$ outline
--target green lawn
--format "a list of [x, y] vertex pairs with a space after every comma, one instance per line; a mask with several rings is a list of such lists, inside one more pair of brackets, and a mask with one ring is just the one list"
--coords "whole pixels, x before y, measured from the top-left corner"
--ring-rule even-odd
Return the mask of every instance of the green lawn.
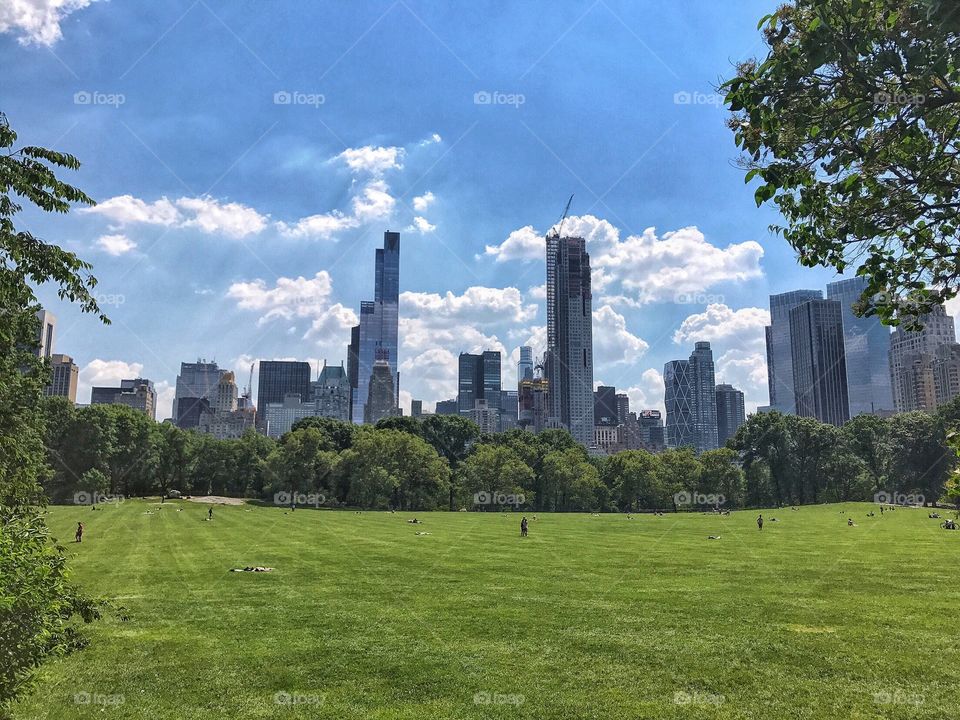
[[[526, 539], [519, 538], [519, 514], [421, 513], [422, 526], [406, 524], [410, 514], [336, 512], [218, 505], [210, 523], [201, 504], [130, 501], [94, 512], [87, 508], [52, 506], [48, 521], [68, 550], [77, 581], [90, 593], [126, 607], [126, 621], [114, 613], [88, 628], [90, 647], [44, 667], [34, 693], [14, 707], [14, 718], [413, 718], [937, 718], [960, 718], [957, 560], [960, 534], [940, 530], [925, 510], [902, 509], [869, 519], [870, 504], [765, 511], [778, 520], [757, 531], [754, 511], [718, 516], [539, 515]], [[270, 574], [229, 573], [230, 567], [272, 565]], [[70, 543], [78, 519], [88, 526], [83, 544]], [[277, 704], [277, 693], [286, 693], [298, 702]]]

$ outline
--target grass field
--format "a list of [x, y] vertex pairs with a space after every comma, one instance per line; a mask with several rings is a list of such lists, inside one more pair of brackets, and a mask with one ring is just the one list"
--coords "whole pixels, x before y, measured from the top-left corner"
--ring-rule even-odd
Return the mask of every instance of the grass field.
[[[115, 612], [88, 628], [89, 648], [44, 666], [36, 690], [14, 708], [14, 718], [417, 718], [960, 718], [957, 569], [960, 533], [943, 532], [925, 510], [903, 509], [869, 518], [870, 505], [823, 506], [763, 513], [778, 520], [757, 531], [754, 511], [718, 516], [539, 515], [526, 539], [519, 538], [519, 514], [424, 513], [420, 527], [405, 523], [410, 515], [216, 506], [212, 523], [200, 503], [128, 501], [99, 510], [52, 506], [49, 523], [68, 550], [77, 581], [90, 593], [126, 607], [126, 621]], [[228, 572], [248, 564], [275, 567], [269, 574]], [[78, 519], [88, 526], [83, 544], [70, 543]]]

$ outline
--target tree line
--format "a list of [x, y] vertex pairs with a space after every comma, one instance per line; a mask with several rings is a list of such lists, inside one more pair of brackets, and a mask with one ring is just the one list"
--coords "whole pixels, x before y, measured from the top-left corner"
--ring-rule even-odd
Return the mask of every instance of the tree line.
[[250, 431], [239, 439], [223, 440], [153, 421], [127, 406], [98, 405], [78, 408], [61, 398], [45, 399], [47, 460], [54, 471], [44, 486], [51, 499], [62, 502], [175, 493], [226, 495], [286, 503], [308, 496], [315, 505], [376, 509], [435, 510], [630, 511], [716, 507], [735, 508], [852, 501], [931, 502], [957, 495], [950, 478], [956, 457], [948, 447], [948, 429], [960, 420], [960, 399], [936, 414], [908, 413], [889, 418], [861, 415], [840, 428], [807, 418], [771, 413], [752, 415], [726, 447], [696, 455], [691, 448], [672, 449], [655, 455], [642, 450], [627, 450], [605, 457], [592, 456], [564, 430], [549, 430], [537, 435], [518, 429], [491, 435], [481, 434], [477, 425], [459, 416], [389, 417], [374, 426], [357, 426], [328, 418], [305, 418], [277, 441]]

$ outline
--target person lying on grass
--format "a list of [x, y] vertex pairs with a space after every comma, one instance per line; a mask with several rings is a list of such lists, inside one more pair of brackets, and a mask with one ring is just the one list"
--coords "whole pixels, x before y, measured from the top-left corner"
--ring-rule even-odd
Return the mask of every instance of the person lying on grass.
[[233, 568], [229, 571], [234, 572], [270, 572], [274, 570], [274, 569], [270, 567], [254, 566], [247, 566], [243, 568]]

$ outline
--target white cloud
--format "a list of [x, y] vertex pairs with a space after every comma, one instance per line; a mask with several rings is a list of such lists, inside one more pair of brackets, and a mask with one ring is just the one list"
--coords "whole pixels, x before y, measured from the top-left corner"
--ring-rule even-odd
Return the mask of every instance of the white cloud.
[[429, 191], [422, 195], [415, 197], [412, 202], [414, 209], [419, 212], [423, 212], [427, 210], [430, 205], [436, 200], [435, 195]]
[[414, 218], [414, 228], [422, 234], [432, 233], [436, 228], [436, 226], [430, 223], [423, 217], [418, 216]]
[[512, 232], [500, 245], [486, 245], [484, 255], [495, 257], [498, 263], [514, 260], [521, 260], [526, 261], [538, 259], [545, 259], [545, 241], [542, 235], [531, 226], [528, 225]]
[[159, 225], [166, 227], [196, 227], [208, 234], [220, 233], [236, 239], [262, 231], [266, 227], [268, 218], [251, 208], [235, 202], [223, 203], [209, 196], [191, 198], [182, 197], [173, 202], [164, 197], [151, 203], [129, 195], [120, 195], [108, 199], [91, 208], [82, 208], [79, 212], [101, 215], [120, 226], [136, 223]]
[[367, 222], [387, 217], [391, 214], [396, 204], [396, 199], [390, 194], [388, 185], [380, 179], [369, 183], [364, 187], [360, 195], [354, 197], [352, 201], [353, 213], [358, 222]]
[[328, 271], [319, 271], [313, 278], [307, 279], [301, 276], [296, 278], [279, 277], [274, 288], [268, 288], [264, 280], [258, 279], [248, 282], [237, 282], [230, 285], [227, 292], [227, 297], [236, 300], [239, 308], [247, 310], [254, 310], [262, 313], [258, 323], [264, 323], [275, 318], [289, 319], [295, 317], [322, 317], [328, 309], [328, 301], [332, 292], [332, 281]]
[[706, 341], [711, 342], [733, 340], [739, 345], [764, 346], [764, 329], [770, 322], [769, 310], [749, 306], [735, 311], [724, 304], [717, 303], [709, 305], [703, 313], [688, 316], [674, 334], [673, 339], [675, 343]]
[[339, 211], [335, 210], [329, 213], [317, 214], [302, 218], [291, 226], [281, 221], [277, 225], [280, 232], [289, 237], [311, 237], [325, 240], [332, 239], [336, 233], [349, 228], [357, 227], [359, 223], [355, 217], [345, 215]]
[[71, 13], [87, 7], [94, 0], [6, 0], [0, 4], [0, 33], [17, 32], [20, 45], [36, 44], [50, 47], [62, 38], [61, 24]]
[[625, 318], [608, 305], [605, 305], [593, 311], [593, 342], [595, 362], [595, 366], [610, 364], [634, 364], [645, 354], [649, 347], [647, 342], [631, 333], [627, 328]]
[[458, 356], [446, 348], [435, 347], [427, 350], [402, 362], [400, 366], [401, 382], [405, 375], [417, 378], [418, 391], [427, 393], [430, 399], [434, 401], [456, 397], [458, 376]]
[[546, 300], [546, 284], [541, 284], [541, 285], [530, 287], [527, 292], [528, 296], [534, 299], [541, 300]]
[[401, 315], [409, 315], [415, 317], [423, 316], [432, 322], [441, 322], [446, 319], [456, 319], [480, 325], [487, 325], [506, 322], [525, 323], [536, 317], [538, 307], [534, 304], [524, 304], [522, 295], [518, 289], [510, 287], [504, 288], [494, 288], [476, 286], [468, 288], [461, 296], [448, 291], [444, 296], [435, 293], [405, 292], [400, 294]]
[[765, 352], [759, 352], [740, 349], [731, 349], [721, 355], [716, 361], [715, 375], [717, 384], [722, 382], [730, 384], [745, 393], [745, 403], [748, 413], [755, 411], [758, 405], [768, 405], [768, 390], [766, 357]]
[[197, 227], [207, 233], [221, 233], [233, 238], [240, 238], [263, 231], [267, 224], [267, 218], [251, 208], [235, 202], [221, 204], [209, 196], [194, 198], [179, 198], [176, 205], [194, 216], [182, 223], [182, 227]]
[[110, 198], [92, 207], [78, 209], [78, 212], [101, 215], [113, 222], [123, 225], [134, 223], [154, 224], [166, 226], [174, 226], [181, 222], [181, 214], [173, 203], [164, 196], [152, 203], [148, 203], [140, 199], [127, 194]]
[[687, 227], [674, 232], [669, 232], [658, 238], [653, 228], [648, 228], [641, 236], [631, 236], [591, 255], [591, 266], [604, 272], [608, 277], [607, 284], [621, 286], [623, 295], [641, 304], [650, 302], [677, 301], [679, 295], [685, 298], [721, 283], [755, 278], [763, 276], [759, 263], [763, 255], [763, 248], [753, 240], [720, 248], [710, 244], [696, 227]]
[[305, 339], [318, 338], [324, 342], [346, 344], [345, 335], [352, 327], [358, 324], [359, 320], [355, 312], [341, 304], [337, 303], [328, 308], [318, 317], [314, 319], [311, 326], [303, 337]]
[[137, 245], [125, 235], [121, 234], [109, 234], [100, 236], [96, 242], [100, 249], [112, 256], [120, 256], [135, 249]]
[[630, 411], [638, 413], [647, 409], [657, 409], [665, 414], [664, 399], [664, 391], [663, 378], [660, 372], [650, 367], [641, 374], [641, 382], [622, 391], [628, 395], [630, 402]]
[[176, 390], [175, 386], [168, 381], [155, 382], [154, 388], [156, 393], [156, 418], [159, 422], [172, 417], [172, 407]]
[[343, 160], [352, 172], [365, 172], [377, 175], [391, 169], [402, 169], [402, 163], [405, 152], [404, 148], [394, 147], [382, 147], [364, 146], [359, 148], [348, 148], [338, 155], [335, 159]]

